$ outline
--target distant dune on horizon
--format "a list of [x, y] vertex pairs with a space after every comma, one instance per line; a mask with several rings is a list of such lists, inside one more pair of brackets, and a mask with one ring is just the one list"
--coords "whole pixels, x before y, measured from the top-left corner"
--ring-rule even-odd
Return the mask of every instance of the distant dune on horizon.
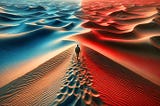
[[[113, 0], [109, 1], [99, 0], [81, 0], [59, 0], [22, 0], [24, 1], [18, 0], [1, 0], [0, 3], [0, 106], [67, 106], [160, 106], [160, 54], [160, 0], [133, 0]], [[76, 45], [79, 45], [80, 49], [80, 53], [77, 60], [75, 50]]]

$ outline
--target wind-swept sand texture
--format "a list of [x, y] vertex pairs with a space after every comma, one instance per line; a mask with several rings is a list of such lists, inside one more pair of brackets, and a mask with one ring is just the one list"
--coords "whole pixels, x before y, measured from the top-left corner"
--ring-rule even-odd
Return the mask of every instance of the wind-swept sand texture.
[[[153, 0], [154, 3], [145, 2], [140, 0], [132, 0], [133, 2], [125, 0], [120, 2], [118, 0], [108, 1], [97, 0], [97, 3], [89, 0], [88, 3], [83, 0], [82, 5], [82, 9], [81, 13], [77, 13], [77, 17], [87, 20], [81, 25], [86, 28], [91, 30], [86, 33], [82, 33], [71, 37], [70, 40], [82, 42], [83, 48], [83, 54], [86, 58], [86, 64], [89, 69], [95, 69], [90, 71], [93, 78], [93, 88], [99, 92], [100, 97], [107, 106], [143, 106], [160, 106], [160, 66], [160, 47], [159, 38], [160, 32], [159, 15], [159, 11], [160, 1]], [[132, 4], [135, 2], [137, 4]]]
[[83, 47], [84, 53], [84, 54], [86, 58], [87, 67], [93, 70], [90, 70], [90, 72], [93, 77], [93, 88], [95, 88], [99, 93], [101, 98], [105, 103], [106, 106], [159, 106], [160, 104], [160, 86], [158, 86], [145, 79], [119, 64], [111, 60], [105, 56], [97, 52], [92, 49], [85, 47]]
[[158, 20], [159, 18], [159, 10], [160, 2], [148, 4], [145, 4], [145, 2], [139, 1], [140, 5], [136, 5], [130, 6], [130, 2], [128, 5], [124, 5], [125, 1], [119, 4], [114, 3], [110, 8], [105, 2], [98, 2], [93, 5], [87, 4], [84, 3], [82, 7], [82, 14], [76, 14], [81, 18], [86, 20], [82, 25], [82, 26], [91, 30], [87, 33], [83, 33], [76, 36], [71, 37], [71, 39], [81, 42], [86, 46], [104, 55], [114, 61], [145, 78], [158, 85], [160, 85], [160, 67], [159, 69], [160, 61], [160, 49], [158, 41], [159, 41], [160, 29], [160, 25]]
[[[43, 3], [43, 1], [39, 1], [28, 2], [26, 0], [18, 2], [15, 2], [15, 0], [11, 2], [7, 2], [7, 0], [1, 0], [0, 3], [0, 9], [4, 11], [0, 11], [0, 76], [7, 77], [3, 74], [6, 73], [10, 73], [10, 74], [14, 73], [18, 74], [18, 71], [17, 73], [10, 69], [8, 68], [12, 68], [24, 63], [42, 56], [54, 51], [56, 51], [65, 47], [73, 45], [74, 42], [68, 41], [65, 40], [65, 37], [72, 36], [77, 33], [78, 33], [82, 30], [83, 30], [79, 24], [81, 23], [81, 20], [74, 16], [74, 11], [77, 11], [79, 8], [78, 3], [71, 3], [65, 2], [61, 3], [60, 1], [54, 2], [47, 2]], [[5, 82], [4, 80], [2, 85], [1, 82], [1, 77], [0, 80], [0, 87], [6, 84], [9, 80]], [[13, 78], [12, 77], [10, 81], [16, 78], [18, 75]], [[25, 4], [22, 3], [26, 2]]]
[[[54, 101], [53, 106], [102, 106], [103, 104], [103, 103], [99, 97], [100, 96], [98, 92], [92, 88], [93, 79], [91, 74], [90, 73], [90, 68], [89, 70], [85, 64], [85, 59], [83, 58], [77, 62], [75, 57], [73, 57], [71, 61], [71, 63], [67, 70], [67, 71], [63, 80], [64, 84], [63, 85], [60, 89], [61, 89], [60, 91], [57, 95], [55, 102]], [[92, 70], [94, 70], [93, 68]]]
[[[4, 82], [0, 86], [4, 86], [0, 90], [0, 105], [23, 106], [49, 106], [97, 106], [101, 105], [110, 106], [160, 106], [160, 34], [160, 0], [112, 0], [108, 1], [104, 0], [82, 0], [81, 7], [79, 4], [61, 0], [56, 0], [52, 2], [39, 2], [35, 4], [31, 2], [25, 4], [17, 2], [16, 6], [13, 2], [6, 2], [7, 0], [1, 0], [0, 3], [0, 73], [0, 82]], [[72, 59], [73, 48], [66, 50], [65, 47], [71, 47], [76, 41], [79, 42], [81, 46], [81, 55], [85, 57], [79, 61], [75, 61], [74, 55]], [[52, 56], [53, 58], [35, 69], [36, 66], [40, 61], [36, 62], [34, 61], [45, 54], [49, 60]], [[19, 70], [10, 70], [13, 65], [18, 68], [20, 62], [22, 64]], [[24, 64], [30, 61], [35, 63], [28, 68], [26, 64]], [[46, 58], [41, 58], [41, 64], [45, 61]], [[54, 56], [48, 54], [55, 53], [60, 55]], [[63, 53], [57, 52], [58, 50]]]
[[64, 77], [66, 70], [67, 66], [68, 67], [70, 59], [71, 59], [71, 55], [73, 52], [73, 48], [71, 48], [59, 54], [43, 64], [39, 66], [35, 69], [26, 74], [19, 78], [11, 82], [5, 86], [1, 88], [0, 89], [0, 105], [21, 106], [37, 106], [42, 105], [44, 106], [52, 104], [56, 96], [56, 94], [59, 90], [62, 84], [62, 78]]

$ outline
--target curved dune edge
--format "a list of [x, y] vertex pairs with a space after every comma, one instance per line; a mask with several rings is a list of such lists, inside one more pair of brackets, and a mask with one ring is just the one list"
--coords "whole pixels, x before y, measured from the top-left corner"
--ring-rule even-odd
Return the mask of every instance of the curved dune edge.
[[63, 79], [63, 86], [60, 88], [60, 92], [57, 93], [57, 96], [53, 104], [51, 105], [56, 106], [102, 106], [103, 104], [102, 100], [98, 97], [100, 96], [98, 92], [92, 88], [92, 84], [93, 80], [91, 73], [90, 75], [90, 70], [85, 64], [85, 59], [83, 58], [77, 62], [75, 57], [73, 57], [71, 63], [71, 64], [68, 68], [66, 72], [65, 77]]
[[154, 36], [156, 37], [152, 37], [150, 38], [151, 42], [153, 45], [154, 46], [160, 49], [160, 36]]
[[93, 77], [93, 88], [98, 91], [101, 96], [100, 97], [105, 103], [105, 105], [117, 106], [156, 106], [160, 105], [160, 96], [159, 98], [160, 92], [160, 86], [158, 86], [145, 79], [138, 75], [134, 73], [128, 69], [115, 62], [111, 60], [105, 56], [87, 47], [83, 47], [84, 55], [86, 58], [86, 62], [89, 69], [93, 69], [95, 70], [90, 70], [90, 72]]
[[116, 62], [120, 64], [128, 69], [133, 72], [154, 83], [158, 85], [160, 85], [159, 74], [160, 76], [159, 69], [160, 56], [159, 55], [160, 51], [159, 49], [152, 46], [152, 44], [145, 41], [143, 42], [136, 42], [138, 43], [133, 42], [129, 42], [113, 41], [102, 41], [97, 38], [92, 32], [87, 32], [89, 33], [84, 33], [70, 38], [71, 40], [75, 40], [83, 42], [83, 46], [84, 45], [94, 50]]
[[74, 36], [73, 35], [70, 39], [82, 42], [86, 46], [93, 49], [101, 54], [102, 54], [114, 61], [129, 69], [129, 70], [158, 85], [160, 85], [160, 75], [159, 68], [160, 58], [159, 40], [157, 37], [160, 33], [160, 27], [158, 19], [159, 19], [159, 2], [157, 2], [157, 5], [151, 3], [150, 5], [136, 5], [129, 7], [121, 4], [119, 5], [115, 5], [111, 4], [111, 7], [107, 7], [107, 3], [106, 5], [104, 0], [103, 2], [95, 3], [92, 5], [88, 5], [82, 6], [82, 13], [76, 15], [79, 17], [87, 21], [81, 25], [87, 29], [91, 29], [91, 31]]
[[[80, 27], [80, 23], [83, 21], [74, 16], [74, 12], [78, 10], [80, 8], [79, 3], [72, 3], [55, 1], [51, 3], [50, 1], [48, 5], [44, 3], [29, 4], [27, 3], [23, 4], [22, 2], [7, 2], [3, 3], [3, 1], [0, 1], [0, 49], [1, 53], [0, 60], [0, 75], [2, 78], [0, 78], [0, 87], [4, 86], [4, 85], [20, 76], [25, 73], [26, 73], [26, 70], [22, 71], [19, 71], [20, 73], [13, 72], [11, 68], [14, 66], [16, 66], [12, 69], [16, 70], [15, 68], [19, 67], [19, 64], [28, 69], [28, 67], [24, 66], [24, 65], [26, 61], [33, 62], [39, 56], [41, 59], [40, 55], [44, 55], [49, 53], [67, 45], [71, 44], [73, 42], [68, 41], [64, 41], [65, 37], [72, 36], [82, 31], [84, 29]], [[7, 77], [6, 81], [2, 79]], [[12, 76], [11, 80], [9, 80], [8, 79], [10, 79], [10, 75]], [[9, 75], [5, 76], [6, 72]], [[37, 62], [33, 63], [37, 65]], [[21, 74], [19, 75], [15, 75], [16, 74]], [[53, 57], [52, 54], [51, 57]]]
[[28, 73], [36, 68], [40, 65], [51, 59], [51, 58], [56, 56], [62, 52], [74, 46], [72, 45], [68, 45], [70, 46], [65, 46], [56, 50], [53, 51], [45, 54], [43, 55], [38, 56], [34, 58], [28, 60], [20, 63], [21, 64], [16, 64], [18, 65], [11, 67], [6, 68], [8, 69], [2, 70], [1, 70], [2, 72], [0, 74], [1, 78], [0, 76], [0, 88], [6, 85], [14, 80], [15, 80], [24, 75]]
[[72, 51], [73, 53], [73, 48], [71, 48], [67, 50], [54, 57], [43, 64], [39, 66], [30, 72], [15, 80], [11, 82], [5, 86], [1, 88], [0, 89], [0, 104], [3, 105], [12, 105], [17, 106], [28, 105], [32, 106], [41, 105], [47, 105], [52, 104], [53, 101], [56, 96], [56, 92], [58, 92], [61, 85], [62, 85], [61, 81], [63, 77], [65, 74], [66, 70], [65, 70], [69, 64], [69, 61], [71, 57]]

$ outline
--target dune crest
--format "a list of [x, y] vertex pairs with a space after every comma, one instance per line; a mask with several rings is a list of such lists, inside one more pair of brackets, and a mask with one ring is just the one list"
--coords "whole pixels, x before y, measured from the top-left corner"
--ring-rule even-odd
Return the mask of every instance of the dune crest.
[[45, 105], [51, 105], [53, 102], [56, 96], [56, 94], [59, 90], [59, 89], [62, 85], [61, 80], [62, 80], [64, 75], [65, 75], [66, 70], [65, 70], [69, 64], [69, 60], [71, 59], [72, 51], [73, 53], [73, 48], [71, 48], [61, 53], [34, 69], [22, 76], [14, 80], [8, 84], [0, 88], [0, 105], [7, 105], [22, 106], [20, 105], [29, 106], [38, 106], [42, 104]]
[[63, 85], [60, 89], [60, 91], [57, 95], [55, 102], [54, 101], [53, 106], [84, 106], [88, 105], [90, 106], [94, 105], [95, 106], [99, 106], [103, 105], [103, 103], [99, 97], [100, 96], [97, 91], [92, 88], [92, 83], [93, 81], [92, 76], [89, 72], [89, 70], [85, 64], [85, 60], [84, 58], [80, 59], [82, 60], [76, 61], [76, 58], [73, 57], [71, 61], [71, 65], [68, 68], [64, 78], [63, 79], [64, 84]]

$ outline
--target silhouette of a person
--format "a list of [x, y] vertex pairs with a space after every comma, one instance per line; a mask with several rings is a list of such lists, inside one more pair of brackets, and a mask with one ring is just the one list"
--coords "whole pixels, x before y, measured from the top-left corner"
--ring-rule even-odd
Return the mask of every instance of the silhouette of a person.
[[75, 49], [77, 59], [78, 61], [80, 51], [80, 47], [78, 45], [78, 43]]

